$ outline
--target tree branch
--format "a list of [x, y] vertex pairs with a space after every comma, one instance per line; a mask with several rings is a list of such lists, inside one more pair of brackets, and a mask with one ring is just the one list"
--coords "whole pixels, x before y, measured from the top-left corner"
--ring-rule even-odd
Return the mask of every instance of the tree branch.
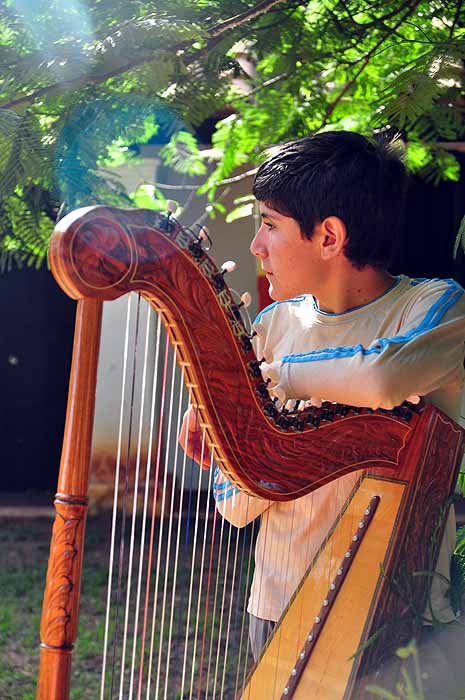
[[400, 26], [405, 20], [409, 16], [413, 13], [422, 0], [415, 0], [408, 10], [396, 23], [390, 30], [389, 33], [382, 37], [372, 49], [365, 56], [360, 67], [350, 81], [346, 84], [337, 97], [328, 107], [323, 119], [317, 130], [323, 128], [328, 122], [337, 106], [347, 93], [354, 85], [361, 74], [365, 69], [374, 55], [376, 54], [382, 45]]
[[384, 23], [385, 21], [393, 18], [405, 9], [411, 5], [411, 0], [405, 0], [401, 5], [394, 10], [385, 14], [378, 18], [376, 18], [369, 24], [375, 24], [380, 22]]
[[217, 25], [209, 33], [210, 37], [213, 38], [222, 34], [231, 29], [234, 29], [264, 14], [269, 10], [276, 5], [285, 3], [288, 0], [263, 0], [254, 7], [241, 14], [227, 20]]
[[250, 97], [264, 89], [279, 82], [284, 79], [289, 78], [289, 73], [285, 72], [267, 80], [262, 83], [257, 85], [250, 90], [239, 97], [238, 99], [246, 99]]
[[455, 29], [459, 19], [463, 3], [463, 0], [459, 0], [456, 11], [452, 26], [451, 25], [449, 36], [449, 40], [452, 40]]
[[387, 30], [389, 28], [384, 24], [386, 20], [392, 19], [395, 17], [405, 9], [410, 7], [412, 0], [405, 0], [395, 9], [379, 17], [376, 17], [368, 22], [357, 22], [354, 18], [344, 0], [339, 0], [340, 4], [342, 5], [351, 21], [357, 28], [357, 35], [358, 41], [363, 40], [370, 29], [375, 28]]
[[[20, 105], [29, 103], [48, 94], [55, 94], [66, 90], [79, 88], [86, 84], [99, 84], [109, 79], [125, 73], [142, 65], [153, 62], [156, 57], [151, 53], [129, 62], [111, 71], [93, 76], [87, 75], [45, 86], [30, 93], [4, 103], [0, 105], [0, 109], [11, 109]], [[204, 48], [198, 50], [196, 58], [200, 57], [203, 53], [217, 43], [218, 39], [227, 32], [251, 21], [261, 16], [276, 5], [284, 3], [288, 0], [263, 0], [254, 7], [244, 12], [216, 25], [207, 33], [210, 40]], [[157, 52], [157, 55], [169, 53], [175, 54], [192, 46], [192, 41], [185, 41]]]
[[[179, 185], [157, 182], [151, 183], [147, 182], [146, 184], [150, 184], [160, 189], [163, 189], [175, 191], [196, 191], [202, 184], [193, 185], [187, 184]], [[216, 183], [216, 186], [222, 186], [232, 184], [243, 180], [256, 174], [258, 170], [258, 166], [254, 168], [243, 172], [238, 175], [226, 178], [221, 180]]]

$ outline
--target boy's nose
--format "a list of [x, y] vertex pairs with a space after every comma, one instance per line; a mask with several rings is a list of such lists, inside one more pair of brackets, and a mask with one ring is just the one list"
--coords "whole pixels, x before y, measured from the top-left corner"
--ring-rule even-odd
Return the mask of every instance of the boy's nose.
[[266, 249], [263, 243], [260, 233], [261, 233], [260, 228], [254, 237], [250, 245], [250, 250], [253, 255], [259, 257], [264, 257], [266, 254]]

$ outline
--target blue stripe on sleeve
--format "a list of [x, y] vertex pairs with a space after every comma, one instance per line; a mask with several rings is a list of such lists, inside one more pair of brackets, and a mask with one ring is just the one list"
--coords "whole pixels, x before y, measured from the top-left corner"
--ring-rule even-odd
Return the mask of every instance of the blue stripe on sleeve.
[[226, 500], [236, 494], [240, 494], [240, 490], [235, 487], [231, 486], [230, 490], [227, 491], [220, 494], [214, 494], [215, 501], [220, 502], [224, 500]]
[[299, 363], [343, 357], [352, 357], [359, 353], [363, 355], [380, 354], [389, 344], [400, 344], [405, 343], [428, 331], [434, 329], [439, 323], [450, 308], [462, 297], [464, 290], [453, 279], [447, 281], [447, 288], [441, 296], [431, 307], [420, 324], [405, 334], [387, 338], [376, 339], [370, 348], [366, 348], [361, 344], [331, 348], [319, 349], [306, 353], [287, 355], [282, 358], [282, 363]]
[[223, 501], [232, 496], [236, 493], [240, 493], [240, 490], [233, 485], [229, 480], [227, 480], [219, 484], [215, 483], [218, 475], [219, 469], [216, 465], [214, 473], [214, 481], [212, 486], [213, 494], [215, 501]]
[[213, 488], [214, 492], [216, 492], [224, 490], [230, 486], [231, 484], [231, 482], [227, 481], [224, 482], [216, 485], [214, 483]]

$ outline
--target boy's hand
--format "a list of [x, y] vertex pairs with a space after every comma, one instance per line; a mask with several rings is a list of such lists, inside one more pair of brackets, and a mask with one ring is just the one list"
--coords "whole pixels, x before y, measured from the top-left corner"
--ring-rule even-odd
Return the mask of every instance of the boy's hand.
[[[203, 432], [198, 423], [198, 416], [191, 405], [187, 410], [184, 415], [179, 437], [179, 443], [186, 452], [187, 456], [192, 458], [204, 469], [209, 469], [212, 463], [211, 452], [203, 438]], [[204, 441], [203, 456], [202, 453], [202, 444]]]

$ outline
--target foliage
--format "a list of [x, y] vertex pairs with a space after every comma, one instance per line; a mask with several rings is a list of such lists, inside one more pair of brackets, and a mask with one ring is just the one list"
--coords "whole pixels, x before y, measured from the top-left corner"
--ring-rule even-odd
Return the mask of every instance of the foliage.
[[462, 611], [463, 599], [465, 592], [465, 527], [463, 526], [457, 530], [457, 537], [456, 546], [451, 561], [451, 568], [450, 577], [451, 581], [450, 592], [451, 604], [454, 612], [458, 613]]
[[[146, 142], [163, 131], [164, 159], [183, 174], [206, 175], [205, 162], [192, 135], [197, 125], [221, 110], [230, 115], [218, 123], [213, 142], [218, 164], [202, 186], [214, 204], [218, 187], [240, 166], [259, 163], [263, 147], [322, 129], [345, 128], [368, 133], [401, 131], [408, 143], [408, 166], [430, 180], [457, 179], [460, 171], [452, 154], [443, 148], [444, 142], [462, 139], [464, 130], [463, 60], [465, 49], [465, 11], [462, 0], [260, 0], [159, 0], [155, 5], [145, 0], [2, 0], [0, 18], [0, 252], [4, 265], [8, 260], [41, 261], [57, 212], [96, 202], [128, 206], [135, 202], [112, 171], [110, 166], [135, 159], [130, 144]], [[251, 207], [242, 204], [237, 216], [246, 214]]]
[[160, 150], [160, 154], [178, 173], [186, 173], [192, 175], [206, 175], [207, 169], [199, 151], [195, 137], [187, 131], [180, 131], [175, 133], [168, 144]]
[[[34, 700], [36, 695], [39, 649], [39, 630], [52, 523], [48, 518], [19, 518], [3, 520], [0, 536], [3, 566], [0, 572], [0, 651], [2, 662], [0, 669], [0, 697], [4, 700]], [[102, 659], [108, 580], [108, 556], [111, 527], [111, 512], [87, 518], [85, 553], [83, 565], [78, 634], [73, 654], [70, 700], [94, 700], [100, 697], [101, 687]], [[226, 682], [221, 696], [226, 700], [236, 697], [235, 686], [238, 670], [248, 666], [248, 646], [242, 646], [242, 633], [243, 615], [240, 606], [231, 606], [230, 594], [232, 590], [230, 586], [222, 595], [225, 610], [234, 610], [229, 616], [230, 632], [226, 635], [210, 610], [204, 608], [199, 615], [199, 627], [201, 631], [205, 614], [214, 643], [223, 650], [227, 636], [229, 645], [225, 667], [219, 666], [208, 675], [212, 686], [227, 668]], [[188, 581], [191, 574], [192, 558], [186, 557], [178, 566], [178, 584], [175, 601], [176, 615], [173, 627], [172, 644], [180, 659], [179, 641], [185, 639], [184, 629], [187, 619], [187, 601], [181, 581]], [[231, 582], [236, 564], [227, 547], [220, 548], [217, 540], [213, 555], [213, 565], [227, 581]], [[245, 569], [253, 543], [250, 530], [237, 530], [237, 546], [241, 548]], [[200, 652], [196, 634], [191, 630], [186, 655], [188, 674], [192, 660], [198, 663]], [[201, 582], [202, 554], [199, 547], [194, 564], [197, 574], [194, 578], [192, 592], [195, 600]], [[244, 599], [250, 583], [245, 572], [233, 590], [238, 599]], [[164, 578], [165, 566], [172, 575], [174, 567], [168, 560], [166, 539], [160, 565], [160, 581]], [[158, 650], [161, 631], [161, 620], [153, 618], [151, 611], [149, 617], [154, 628], [154, 647]], [[120, 656], [116, 655], [107, 666], [109, 677], [116, 669], [116, 679], [119, 673]], [[167, 641], [170, 615], [166, 615], [163, 641], [166, 649]], [[170, 686], [169, 700], [180, 697], [179, 689]], [[161, 606], [165, 592], [160, 584], [157, 604]], [[159, 694], [153, 677], [151, 698]], [[171, 680], [180, 680], [173, 663], [174, 671]], [[129, 546], [129, 527], [125, 547]], [[108, 682], [105, 697], [110, 697]], [[204, 687], [203, 692], [213, 699], [213, 693], [208, 694]], [[186, 520], [181, 527], [188, 528]]]
[[405, 647], [399, 648], [396, 653], [403, 662], [400, 673], [400, 679], [396, 684], [395, 693], [375, 685], [369, 685], [366, 689], [372, 696], [386, 700], [424, 700], [424, 694], [420, 666], [418, 651], [415, 641], [413, 640]]

